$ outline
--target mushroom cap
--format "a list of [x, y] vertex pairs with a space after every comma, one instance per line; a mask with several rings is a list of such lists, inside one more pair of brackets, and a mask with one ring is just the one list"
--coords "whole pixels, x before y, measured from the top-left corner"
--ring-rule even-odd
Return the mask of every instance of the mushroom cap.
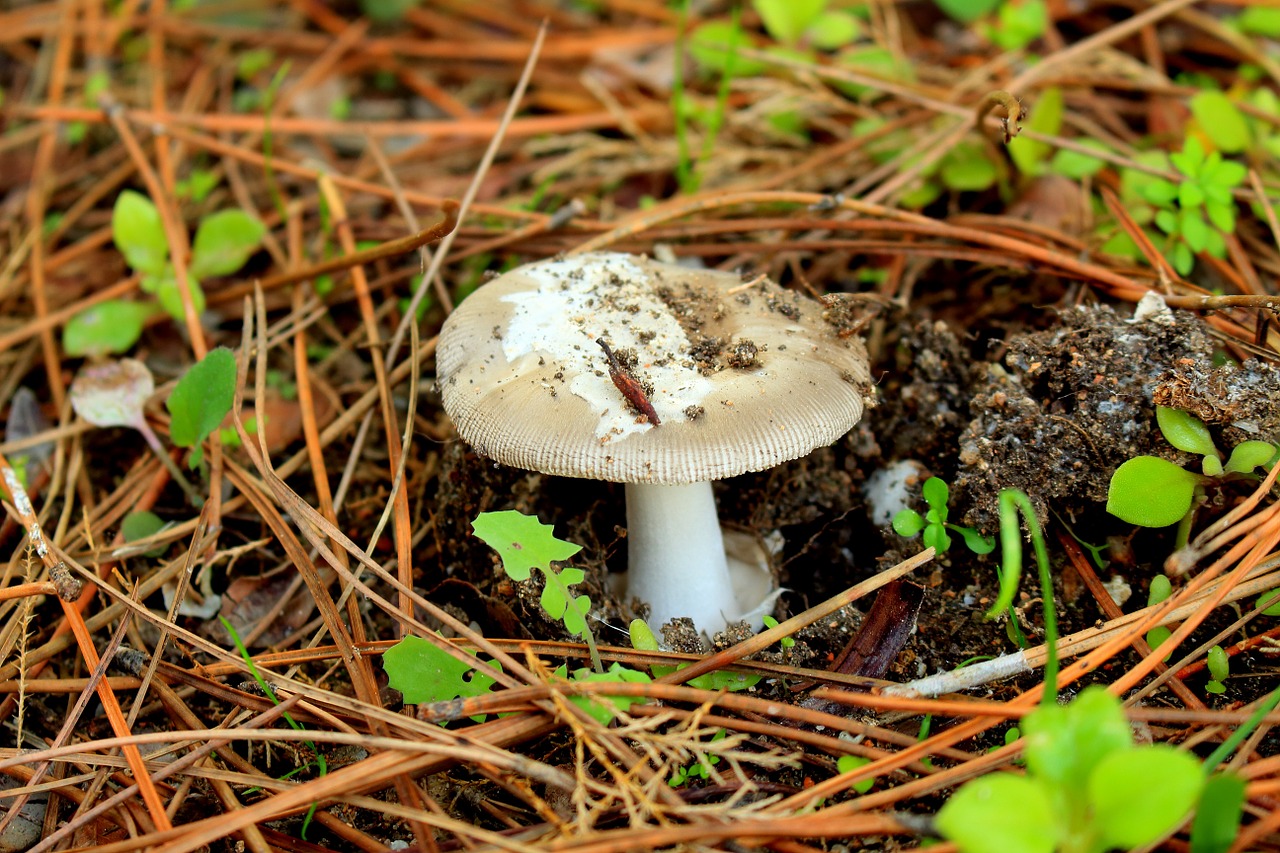
[[[556, 475], [622, 482], [683, 485], [769, 468], [836, 441], [859, 420], [872, 390], [866, 353], [860, 339], [838, 336], [819, 303], [764, 279], [744, 284], [737, 275], [711, 270], [696, 270], [620, 253], [590, 253], [528, 264], [501, 275], [472, 293], [444, 323], [437, 349], [438, 379], [444, 406], [461, 436], [483, 455], [510, 466]], [[609, 362], [598, 338], [608, 343], [632, 378], [643, 385], [660, 425], [634, 409], [611, 378]]]

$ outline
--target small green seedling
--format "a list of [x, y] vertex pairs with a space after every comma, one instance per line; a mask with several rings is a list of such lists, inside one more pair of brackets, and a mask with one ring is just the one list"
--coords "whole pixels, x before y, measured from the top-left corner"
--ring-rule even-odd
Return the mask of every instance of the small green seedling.
[[[689, 686], [701, 689], [715, 691], [723, 690], [736, 691], [749, 689], [760, 681], [762, 676], [738, 673], [722, 670], [717, 670], [692, 678], [686, 682]], [[639, 651], [659, 651], [660, 647], [651, 629], [643, 619], [634, 619], [629, 626], [629, 633], [633, 648]], [[654, 678], [661, 678], [684, 668], [688, 665], [666, 666], [654, 664], [651, 668]]]
[[551, 563], [567, 560], [581, 550], [581, 546], [557, 539], [552, 533], [553, 527], [516, 511], [481, 513], [472, 524], [475, 535], [499, 553], [506, 575], [517, 583], [528, 580], [534, 567], [539, 569], [546, 580], [540, 600], [543, 610], [554, 619], [561, 622], [570, 636], [582, 636], [589, 647], [596, 672], [602, 672], [603, 668], [587, 618], [592, 603], [587, 595], [575, 596], [569, 588], [585, 579], [585, 571], [574, 567], [553, 568]]
[[[160, 307], [176, 320], [184, 319], [183, 303], [169, 254], [169, 246], [159, 211], [148, 197], [127, 189], [117, 197], [112, 218], [112, 231], [115, 244], [131, 267], [141, 275], [140, 286], [144, 292], [154, 295]], [[205, 309], [205, 296], [199, 282], [203, 278], [229, 275], [239, 270], [258, 248], [266, 230], [259, 219], [241, 210], [224, 210], [204, 218], [197, 227], [187, 271], [190, 297], [197, 314]], [[155, 303], [133, 303], [122, 300], [109, 300], [92, 307], [72, 318], [64, 329], [63, 344], [68, 354], [97, 356], [125, 351], [136, 343], [145, 321], [156, 312]]]
[[[707, 755], [704, 760], [696, 761], [684, 767], [677, 768], [668, 780], [669, 787], [680, 787], [693, 778], [706, 780], [711, 774], [712, 767], [720, 762], [720, 757], [715, 755]], [[711, 738], [712, 743], [722, 740], [727, 736], [727, 730], [720, 728]]]
[[[784, 651], [795, 647], [795, 639], [789, 636], [785, 636], [778, 642]], [[779, 624], [777, 620], [771, 616], [765, 615], [762, 620], [766, 629], [770, 629], [775, 628]]]
[[966, 784], [949, 799], [937, 816], [936, 827], [965, 853], [1098, 853], [1115, 848], [1128, 849], [1153, 844], [1179, 826], [1198, 801], [1205, 779], [1201, 766], [1191, 754], [1163, 744], [1136, 746], [1120, 700], [1097, 685], [1086, 688], [1069, 706], [1042, 705], [1023, 720], [1027, 775], [993, 773]]
[[1224, 258], [1226, 253], [1224, 234], [1234, 233], [1235, 209], [1233, 190], [1243, 182], [1247, 174], [1245, 167], [1239, 163], [1227, 160], [1217, 150], [1207, 154], [1196, 136], [1188, 136], [1181, 152], [1169, 155], [1169, 160], [1182, 177], [1178, 184], [1158, 179], [1145, 184], [1143, 192], [1146, 200], [1157, 208], [1154, 224], [1168, 236], [1167, 256], [1180, 275], [1187, 275], [1193, 267], [1195, 254], [1206, 251], [1215, 258]]
[[1206, 685], [1206, 692], [1211, 694], [1218, 695], [1225, 693], [1226, 688], [1223, 682], [1229, 677], [1230, 669], [1230, 663], [1228, 655], [1219, 645], [1215, 645], [1207, 652], [1207, 666], [1211, 679]]
[[948, 529], [960, 534], [968, 548], [976, 554], [982, 555], [990, 553], [995, 547], [994, 538], [981, 536], [976, 530], [947, 522], [948, 512], [949, 488], [943, 479], [931, 476], [923, 485], [923, 496], [930, 509], [922, 516], [912, 509], [904, 509], [897, 513], [891, 523], [897, 533], [905, 537], [913, 537], [922, 531], [924, 546], [934, 548], [939, 555], [944, 553], [952, 546]]
[[1184, 469], [1166, 460], [1152, 456], [1138, 456], [1123, 463], [1113, 474], [1109, 486], [1107, 511], [1129, 523], [1147, 527], [1162, 527], [1172, 525], [1189, 517], [1197, 490], [1210, 480], [1238, 476], [1250, 476], [1257, 467], [1268, 467], [1275, 463], [1278, 453], [1277, 446], [1266, 441], [1250, 440], [1237, 445], [1224, 463], [1205, 423], [1188, 412], [1165, 407], [1157, 407], [1157, 420], [1162, 434], [1175, 448], [1202, 456], [1200, 475]]
[[[126, 515], [121, 522], [121, 533], [126, 543], [130, 543], [151, 537], [168, 526], [159, 516], [149, 511], [136, 511]], [[144, 556], [154, 558], [163, 554], [167, 549], [166, 545], [161, 544], [153, 547], [144, 552]]]

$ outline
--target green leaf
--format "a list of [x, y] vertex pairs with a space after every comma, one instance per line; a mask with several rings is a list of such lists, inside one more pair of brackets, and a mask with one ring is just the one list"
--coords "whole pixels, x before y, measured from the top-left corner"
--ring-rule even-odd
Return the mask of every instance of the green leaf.
[[1233, 233], [1235, 224], [1235, 212], [1234, 205], [1229, 203], [1222, 203], [1210, 200], [1205, 208], [1210, 220], [1219, 231], [1226, 233]]
[[[922, 492], [925, 500], [930, 507], [936, 509], [945, 509], [949, 501], [949, 488], [945, 481], [938, 477], [929, 477], [923, 485]], [[946, 516], [944, 511], [940, 520], [945, 520]]]
[[1238, 836], [1246, 791], [1246, 781], [1235, 773], [1227, 772], [1214, 774], [1208, 778], [1201, 793], [1191, 831], [1191, 853], [1227, 853]]
[[1232, 101], [1221, 91], [1201, 91], [1191, 98], [1189, 106], [1193, 115], [1200, 127], [1218, 150], [1228, 153], [1237, 153], [1245, 150], [1249, 143], [1249, 132], [1244, 116]]
[[[129, 543], [145, 539], [163, 530], [167, 525], [159, 516], [149, 511], [135, 511], [126, 515], [121, 523], [121, 533], [125, 541]], [[144, 552], [145, 556], [154, 558], [164, 553], [167, 549], [166, 545], [161, 544], [153, 547]]]
[[1215, 478], [1221, 476], [1224, 472], [1223, 464], [1218, 456], [1206, 456], [1202, 458], [1201, 471], [1205, 476]]
[[1120, 701], [1103, 687], [1095, 685], [1085, 689], [1067, 706], [1041, 706], [1025, 718], [1022, 726], [1025, 743], [1024, 753], [1028, 769], [1038, 778], [1061, 790], [1079, 791], [1106, 755], [1133, 747], [1133, 735]]
[[[487, 666], [500, 671], [501, 667], [497, 662], [482, 662], [477, 659], [475, 666], [470, 666], [455, 658], [432, 642], [416, 636], [407, 636], [384, 653], [383, 662], [390, 686], [402, 693], [404, 701], [409, 704], [423, 704], [483, 695], [489, 692], [496, 679], [481, 671], [480, 667]], [[478, 723], [485, 718], [483, 714], [471, 716]], [[469, 655], [476, 656], [476, 651], [466, 650]]]
[[945, 526], [941, 524], [930, 524], [924, 529], [922, 540], [925, 547], [933, 547], [938, 555], [946, 553], [950, 549], [951, 541], [950, 536], [947, 534]]
[[1230, 663], [1228, 655], [1219, 645], [1215, 645], [1208, 651], [1206, 659], [1207, 667], [1211, 677], [1216, 681], [1224, 681], [1228, 678], [1230, 670]]
[[1162, 743], [1113, 753], [1103, 758], [1090, 777], [1087, 786], [1087, 798], [1092, 808], [1096, 827], [1106, 847], [1129, 849], [1153, 843], [1175, 829], [1185, 818], [1197, 800], [1205, 782], [1199, 762], [1191, 755]]
[[199, 362], [192, 366], [180, 380], [166, 401], [166, 407], [171, 416], [170, 437], [174, 444], [183, 447], [195, 447], [216, 429], [230, 411], [233, 403], [236, 378], [236, 363], [234, 354], [229, 348], [221, 347], [211, 351]]
[[266, 231], [265, 225], [257, 218], [241, 210], [231, 209], [212, 214], [201, 221], [194, 239], [189, 274], [201, 279], [216, 276], [224, 276], [238, 271], [257, 250]]
[[[1055, 153], [1049, 165], [1049, 170], [1054, 173], [1062, 175], [1069, 178], [1078, 179], [1094, 175], [1106, 166], [1106, 161], [1086, 154], [1071, 150], [1061, 149]], [[1081, 146], [1104, 152], [1111, 151], [1106, 145], [1094, 139], [1083, 139], [1078, 141]]]
[[1169, 155], [1170, 162], [1187, 177], [1194, 179], [1199, 176], [1199, 171], [1205, 159], [1205, 153], [1202, 145], [1195, 136], [1189, 136], [1184, 143], [1182, 151]]
[[[1280, 587], [1264, 593], [1257, 599], [1255, 606], [1260, 606], [1273, 598], [1280, 591]], [[1262, 611], [1262, 615], [1273, 616], [1280, 616], [1280, 599], [1279, 599]]]
[[995, 547], [995, 538], [983, 536], [973, 529], [968, 527], [948, 524], [949, 528], [960, 535], [971, 552], [980, 555], [991, 553]]
[[1179, 223], [1179, 232], [1184, 240], [1191, 250], [1197, 253], [1204, 251], [1207, 246], [1209, 230], [1198, 210], [1182, 210]]
[[948, 839], [956, 843], [963, 853], [1052, 853], [1065, 835], [1050, 794], [1038, 779], [1004, 773], [992, 773], [965, 784], [944, 804], [935, 821], [936, 828]]
[[1241, 31], [1270, 38], [1280, 37], [1280, 8], [1251, 5], [1245, 8], [1235, 21], [1236, 25]]
[[854, 15], [844, 10], [830, 10], [821, 13], [806, 30], [805, 34], [810, 43], [819, 50], [835, 50], [855, 42], [861, 35], [862, 25]]
[[953, 192], [982, 191], [994, 185], [998, 177], [997, 167], [987, 155], [981, 146], [971, 143], [960, 143], [944, 159], [939, 174], [944, 185]]
[[935, 0], [935, 5], [948, 16], [961, 23], [968, 24], [995, 10], [1003, 0]]
[[[177, 282], [170, 274], [155, 280], [155, 294], [165, 312], [178, 321], [184, 321], [185, 315]], [[198, 317], [205, 310], [206, 304], [205, 296], [197, 278], [188, 275], [188, 290], [191, 296], [194, 311]]]
[[[1153, 650], [1157, 649], [1165, 643], [1172, 635], [1172, 631], [1167, 626], [1156, 626], [1148, 631], [1145, 637], [1147, 643]], [[1168, 661], [1172, 654], [1173, 649], [1169, 649], [1162, 657], [1162, 661]]]
[[1172, 247], [1172, 256], [1170, 260], [1175, 270], [1181, 275], [1185, 276], [1189, 274], [1194, 267], [1195, 259], [1194, 255], [1186, 244], [1182, 242], [1179, 242]]
[[[863, 756], [849, 755], [842, 755], [837, 760], [837, 772], [844, 775], [870, 763], [871, 759]], [[874, 785], [874, 778], [867, 778], [854, 783], [851, 787], [856, 793], [863, 794], [868, 793]]]
[[165, 268], [169, 254], [169, 249], [160, 215], [157, 208], [146, 196], [131, 190], [125, 190], [119, 194], [113, 209], [112, 222], [113, 241], [131, 268], [141, 273], [161, 274]]
[[[855, 45], [842, 50], [836, 57], [836, 66], [844, 66], [857, 71], [890, 80], [903, 81], [912, 81], [915, 77], [914, 70], [911, 65], [888, 49], [878, 45]], [[859, 99], [876, 95], [879, 91], [874, 87], [855, 83], [833, 82], [835, 87], [850, 98]]]
[[[627, 696], [570, 696], [569, 700], [583, 709], [600, 724], [606, 725], [613, 720], [618, 709], [626, 711], [635, 703], [647, 701], [641, 697]], [[606, 672], [596, 673], [586, 668], [576, 670], [571, 680], [585, 682], [606, 682], [647, 683], [652, 681], [647, 674], [623, 666], [615, 661]], [[567, 667], [563, 665], [553, 673], [562, 678], [567, 678]]]
[[68, 322], [63, 331], [63, 348], [68, 355], [97, 357], [127, 351], [135, 344], [141, 335], [144, 324], [155, 311], [155, 307], [149, 304], [119, 300], [108, 300], [88, 308], [76, 315]]
[[1157, 212], [1154, 220], [1156, 224], [1164, 233], [1172, 235], [1177, 234], [1179, 226], [1179, 218], [1170, 210], [1166, 210], [1162, 209]]
[[1250, 473], [1257, 467], [1267, 465], [1276, 454], [1277, 447], [1269, 442], [1254, 440], [1241, 443], [1233, 449], [1225, 467], [1226, 471], [1236, 473]]
[[920, 514], [910, 509], [903, 509], [898, 512], [892, 520], [893, 529], [900, 535], [908, 538], [917, 535], [925, 526], [926, 522]]
[[739, 55], [736, 50], [740, 47], [754, 47], [738, 26], [727, 20], [713, 20], [701, 25], [690, 34], [687, 45], [688, 52], [700, 67], [724, 75], [732, 62], [732, 71], [735, 77], [757, 75], [765, 69], [764, 63]]
[[1167, 600], [1172, 593], [1172, 586], [1171, 582], [1167, 576], [1162, 574], [1156, 574], [1150, 582], [1147, 602], [1147, 606], [1152, 606]]
[[1044, 34], [1048, 21], [1048, 12], [1044, 0], [1008, 0], [998, 9], [996, 26], [986, 28], [986, 36], [1000, 49], [1009, 51], [1022, 49]]
[[1139, 191], [1142, 197], [1150, 203], [1162, 207], [1170, 205], [1179, 194], [1178, 185], [1163, 179], [1153, 178], [1149, 182], [1141, 184]]
[[[1025, 128], [1047, 135], [1056, 135], [1061, 131], [1064, 109], [1064, 100], [1062, 90], [1056, 86], [1045, 90], [1024, 120]], [[1019, 136], [1008, 143], [1008, 152], [1021, 173], [1028, 175], [1034, 175], [1044, 171], [1042, 166], [1052, 147], [1047, 143], [1033, 140], [1025, 136]]]
[[472, 524], [475, 535], [499, 553], [506, 573], [514, 581], [528, 580], [532, 568], [548, 570], [552, 562], [567, 560], [581, 550], [581, 546], [554, 538], [552, 525], [542, 524], [537, 518], [512, 510], [481, 513]]
[[1158, 406], [1156, 414], [1159, 427], [1166, 440], [1177, 449], [1196, 454], [1217, 456], [1218, 452], [1207, 426], [1197, 417], [1187, 412], [1169, 407]]
[[753, 5], [770, 35], [783, 45], [790, 46], [797, 44], [806, 29], [810, 27], [825, 8], [827, 0], [753, 0]]
[[1191, 181], [1183, 181], [1178, 186], [1178, 202], [1181, 207], [1186, 208], [1192, 208], [1197, 207], [1203, 203], [1205, 199], [1205, 195], [1198, 183]]
[[1190, 510], [1195, 488], [1201, 478], [1159, 457], [1139, 456], [1124, 463], [1113, 473], [1109, 486], [1107, 511], [1129, 523], [1147, 527], [1162, 527], [1177, 523]]

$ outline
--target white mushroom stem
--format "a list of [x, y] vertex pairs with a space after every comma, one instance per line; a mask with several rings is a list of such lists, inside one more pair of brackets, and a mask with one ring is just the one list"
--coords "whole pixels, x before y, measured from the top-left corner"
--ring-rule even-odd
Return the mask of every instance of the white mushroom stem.
[[698, 628], [712, 635], [740, 617], [744, 609], [737, 600], [726, 558], [711, 482], [684, 485], [626, 484], [629, 563], [628, 593], [651, 605], [650, 625], [656, 629], [675, 617], [691, 617]]

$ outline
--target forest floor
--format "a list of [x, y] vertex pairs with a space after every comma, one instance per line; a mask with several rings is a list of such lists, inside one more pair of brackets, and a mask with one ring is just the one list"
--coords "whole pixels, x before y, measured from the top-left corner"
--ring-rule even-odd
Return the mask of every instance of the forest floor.
[[[0, 14], [0, 207], [0, 402], [7, 566], [0, 604], [0, 707], [9, 744], [0, 751], [0, 849], [548, 851], [913, 849], [1026, 851], [1162, 844], [1173, 850], [1280, 850], [1279, 615], [1266, 599], [1280, 584], [1279, 436], [1280, 11], [1243, 2], [1064, 2], [1057, 0], [726, 2], [492, 0], [6, 3]], [[715, 484], [721, 524], [766, 548], [781, 594], [766, 632], [739, 626], [709, 639], [677, 623], [660, 651], [627, 630], [644, 605], [616, 591], [628, 555], [623, 485], [498, 466], [458, 437], [436, 386], [435, 350], [444, 319], [490, 276], [533, 261], [588, 251], [639, 253], [780, 283], [868, 350], [873, 388], [862, 421], [830, 447]], [[1056, 781], [1018, 725], [1045, 697], [1066, 704], [1091, 684], [1108, 688], [1129, 721], [1118, 752], [1169, 744], [1235, 797], [1196, 797], [1150, 835], [1093, 837], [1106, 809], [1072, 799], [1089, 774]], [[1048, 786], [1051, 818], [1027, 805], [1030, 837], [977, 810], [933, 821], [967, 781], [997, 777]], [[526, 566], [475, 535], [481, 512], [534, 515], [580, 552], [538, 563], [560, 546], [531, 531]], [[1113, 811], [1158, 812], [1143, 796], [1108, 791]], [[965, 666], [972, 683], [893, 688]], [[1026, 548], [1022, 581], [1008, 577], [1017, 544]], [[1073, 735], [1039, 734], [1069, 754]]]

